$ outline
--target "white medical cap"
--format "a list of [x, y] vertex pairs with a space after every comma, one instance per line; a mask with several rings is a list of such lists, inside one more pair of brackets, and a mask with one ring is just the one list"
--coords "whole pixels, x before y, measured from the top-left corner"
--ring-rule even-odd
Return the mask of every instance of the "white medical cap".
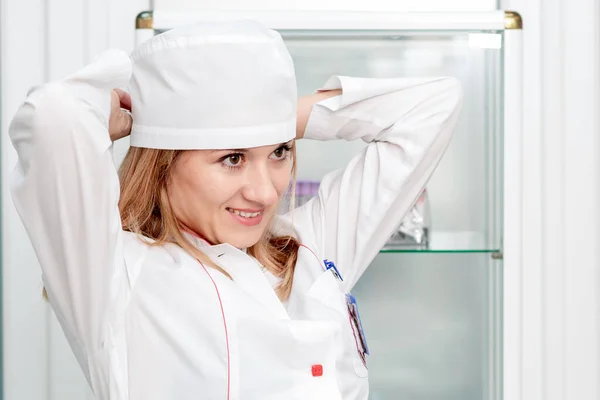
[[144, 42], [132, 53], [133, 71], [129, 89], [132, 101], [133, 124], [130, 142], [132, 146], [161, 149], [221, 149], [246, 148], [283, 143], [295, 138], [297, 95], [295, 73], [292, 60], [279, 34], [253, 21], [203, 23], [170, 30]]

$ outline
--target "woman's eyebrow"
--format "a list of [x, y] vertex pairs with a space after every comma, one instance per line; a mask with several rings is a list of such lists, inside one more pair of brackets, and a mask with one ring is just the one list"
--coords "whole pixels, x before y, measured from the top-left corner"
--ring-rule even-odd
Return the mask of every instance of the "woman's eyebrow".
[[[220, 152], [230, 152], [241, 153], [245, 153], [249, 152], [250, 149], [219, 149], [215, 150], [212, 150], [211, 153], [212, 154]], [[277, 147], [287, 146], [291, 146], [293, 144], [294, 140], [292, 138], [292, 140], [278, 144]]]
[[248, 149], [219, 149], [215, 150], [212, 150], [211, 153], [212, 154], [220, 152], [229, 152], [242, 153], [246, 153], [250, 150]]

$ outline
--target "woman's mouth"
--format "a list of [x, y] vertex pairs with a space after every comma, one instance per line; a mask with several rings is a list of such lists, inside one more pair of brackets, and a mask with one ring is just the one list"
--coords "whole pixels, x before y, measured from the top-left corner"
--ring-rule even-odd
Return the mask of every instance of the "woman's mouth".
[[262, 220], [263, 214], [263, 210], [244, 210], [229, 208], [227, 210], [234, 219], [238, 222], [246, 226], [253, 226], [259, 224]]

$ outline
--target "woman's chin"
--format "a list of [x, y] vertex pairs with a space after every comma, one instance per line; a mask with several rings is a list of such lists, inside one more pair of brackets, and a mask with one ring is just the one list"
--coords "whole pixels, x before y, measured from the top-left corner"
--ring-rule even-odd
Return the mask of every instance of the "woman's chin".
[[241, 223], [238, 221], [239, 217], [234, 217], [233, 220], [221, 226], [226, 229], [221, 230], [217, 236], [221, 243], [226, 243], [239, 249], [243, 249], [251, 247], [258, 243], [265, 233], [265, 231], [269, 225], [269, 220], [271, 216], [267, 214], [264, 218], [260, 218], [260, 221], [256, 221], [256, 223], [248, 223], [245, 221], [241, 221], [247, 223]]

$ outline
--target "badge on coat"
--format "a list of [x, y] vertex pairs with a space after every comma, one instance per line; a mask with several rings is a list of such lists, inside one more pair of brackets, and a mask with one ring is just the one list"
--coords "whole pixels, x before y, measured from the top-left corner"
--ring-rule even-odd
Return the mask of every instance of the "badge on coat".
[[350, 320], [351, 325], [355, 338], [358, 352], [366, 368], [366, 356], [370, 354], [369, 351], [366, 338], [359, 313], [357, 304], [356, 299], [350, 292], [346, 296], [346, 302], [348, 309]]
[[[366, 368], [366, 356], [370, 354], [369, 351], [366, 338], [357, 305], [356, 298], [350, 293], [345, 295], [351, 326], [355, 339], [358, 353]], [[325, 259], [324, 262], [326, 270], [331, 271], [339, 281], [344, 281], [333, 261]]]

